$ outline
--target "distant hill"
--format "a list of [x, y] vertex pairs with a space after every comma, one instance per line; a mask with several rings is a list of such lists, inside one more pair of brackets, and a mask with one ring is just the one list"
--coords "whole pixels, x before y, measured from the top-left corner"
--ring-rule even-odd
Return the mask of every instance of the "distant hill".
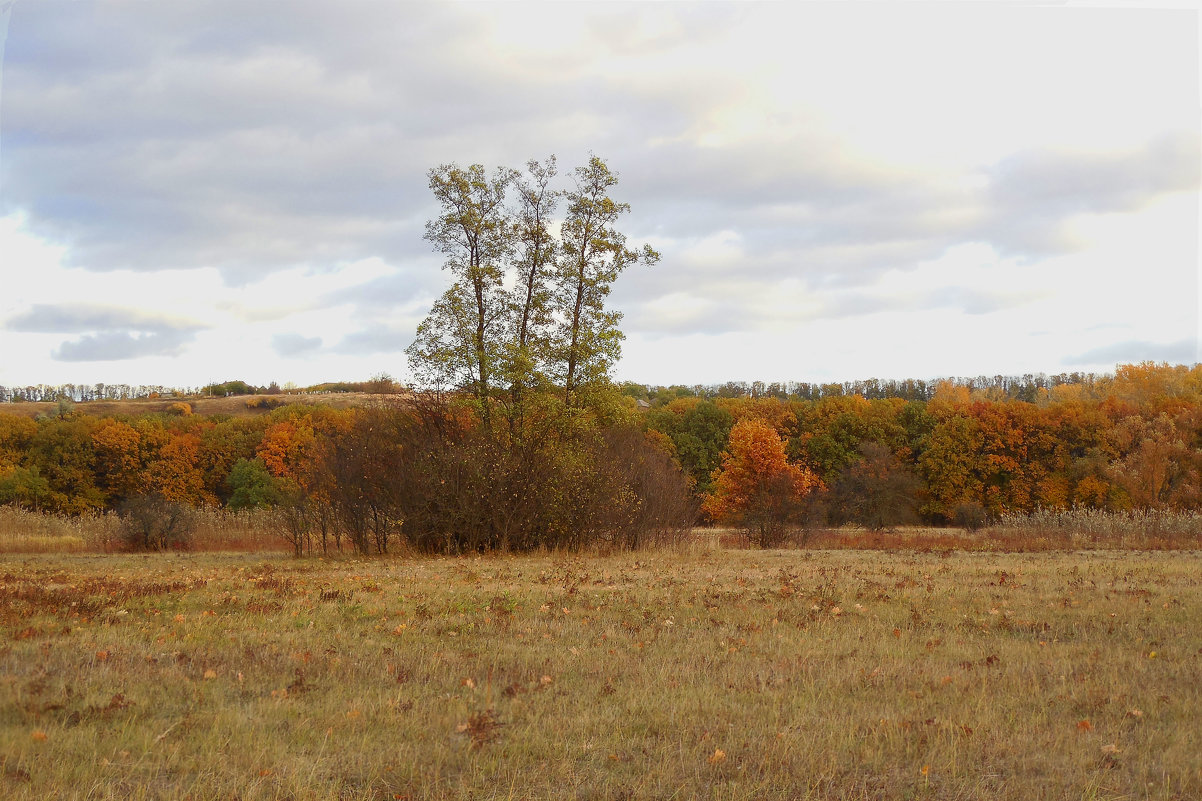
[[[385, 399], [404, 397], [409, 393], [385, 395], [361, 392], [331, 392], [327, 393], [285, 393], [270, 395], [249, 395], [225, 397], [171, 397], [146, 399], [80, 401], [72, 404], [75, 411], [96, 416], [134, 415], [171, 412], [174, 405], [187, 403], [194, 414], [203, 416], [226, 415], [233, 417], [263, 414], [282, 405], [322, 405], [338, 408], [371, 405]], [[58, 409], [58, 402], [16, 402], [0, 404], [0, 413], [15, 414], [34, 418], [42, 414], [54, 414]]]

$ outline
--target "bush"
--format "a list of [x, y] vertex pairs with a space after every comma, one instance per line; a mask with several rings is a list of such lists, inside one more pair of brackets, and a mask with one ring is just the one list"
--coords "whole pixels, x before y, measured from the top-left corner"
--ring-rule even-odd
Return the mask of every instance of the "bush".
[[246, 399], [245, 404], [247, 409], [252, 410], [260, 410], [269, 411], [280, 407], [286, 405], [287, 401], [282, 398], [271, 396], [255, 396]]
[[916, 521], [917, 496], [920, 486], [919, 481], [885, 445], [866, 441], [859, 446], [860, 459], [843, 470], [834, 488], [833, 496], [835, 504], [831, 516], [831, 522], [836, 525], [853, 522], [873, 531], [877, 531]]
[[651, 541], [677, 540], [688, 527], [695, 512], [685, 478], [669, 454], [653, 445], [638, 428], [605, 427], [560, 416], [554, 407], [530, 414], [520, 427], [489, 428], [449, 405], [416, 399], [407, 409], [377, 408], [358, 410], [351, 425], [325, 439], [309, 492], [323, 499], [335, 522], [360, 552], [385, 553], [392, 542], [422, 552], [467, 553], [493, 550], [576, 549], [594, 546], [634, 548]]
[[970, 532], [976, 532], [985, 526], [989, 520], [986, 510], [979, 502], [966, 502], [958, 505], [954, 511], [954, 519], [957, 525]]
[[169, 414], [177, 416], [190, 416], [192, 413], [192, 408], [190, 404], [181, 401], [170, 404], [167, 410]]
[[195, 524], [193, 509], [183, 504], [169, 500], [156, 493], [133, 496], [123, 502], [118, 510], [121, 521], [121, 534], [126, 547], [133, 551], [161, 551], [171, 549], [184, 550], [188, 549]]
[[261, 458], [250, 459], [240, 458], [233, 466], [225, 482], [232, 491], [228, 504], [229, 508], [234, 511], [273, 506], [280, 503], [283, 495], [282, 481], [272, 476]]

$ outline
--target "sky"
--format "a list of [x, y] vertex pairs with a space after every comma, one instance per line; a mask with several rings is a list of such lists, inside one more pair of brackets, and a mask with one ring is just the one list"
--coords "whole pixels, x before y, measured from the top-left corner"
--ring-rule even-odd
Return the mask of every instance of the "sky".
[[1200, 20], [1197, 5], [962, 3], [419, 3], [211, 0], [0, 0], [0, 385], [117, 383], [192, 386], [232, 379], [299, 384], [411, 375], [403, 351], [449, 278], [422, 232], [436, 210], [426, 173], [444, 163], [517, 166], [555, 153], [564, 174], [596, 153], [621, 177], [613, 195], [632, 206], [621, 225], [631, 244], [655, 246], [662, 260], [623, 272], [609, 297], [627, 335], [614, 378], [659, 385], [1112, 371], [1119, 363], [1199, 361]]

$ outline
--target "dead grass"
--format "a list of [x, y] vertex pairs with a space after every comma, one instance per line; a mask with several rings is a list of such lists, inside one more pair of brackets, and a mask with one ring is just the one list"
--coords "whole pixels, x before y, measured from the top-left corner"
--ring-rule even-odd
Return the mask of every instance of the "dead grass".
[[[120, 522], [116, 513], [109, 512], [73, 517], [35, 513], [9, 506], [0, 506], [0, 554], [37, 553], [114, 553], [122, 550]], [[190, 550], [201, 552], [229, 551], [277, 553], [290, 550], [290, 546], [280, 533], [281, 525], [276, 516], [266, 510], [235, 512], [213, 508], [196, 509], [197, 528], [190, 540]]]
[[128, 556], [42, 555], [0, 557], [0, 795], [7, 798], [380, 799], [504, 798], [1037, 799], [1194, 799], [1202, 797], [1202, 768], [1196, 737], [1202, 722], [1202, 554], [1101, 552], [1030, 554], [697, 549], [592, 557], [541, 556], [380, 560], [270, 560], [246, 554]]
[[[138, 415], [170, 412], [172, 405], [183, 401], [190, 405], [193, 414], [206, 416], [227, 415], [235, 417], [265, 414], [270, 408], [248, 406], [247, 401], [251, 399], [269, 398], [280, 403], [312, 406], [321, 405], [337, 408], [359, 407], [392, 400], [400, 396], [384, 396], [367, 393], [283, 394], [276, 395], [238, 396], [228, 397], [167, 397], [155, 399], [136, 399], [120, 401], [87, 401], [74, 404], [74, 411], [99, 417], [119, 415]], [[56, 413], [58, 406], [56, 402], [18, 402], [0, 404], [0, 412], [31, 417]]]

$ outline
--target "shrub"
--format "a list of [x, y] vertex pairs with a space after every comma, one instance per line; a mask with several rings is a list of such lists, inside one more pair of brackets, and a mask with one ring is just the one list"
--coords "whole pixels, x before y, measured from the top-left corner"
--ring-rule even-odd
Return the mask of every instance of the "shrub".
[[[638, 428], [608, 427], [562, 415], [554, 408], [532, 412], [515, 428], [490, 428], [448, 404], [416, 399], [405, 409], [375, 408], [356, 411], [352, 424], [324, 439], [307, 492], [322, 499], [337, 526], [360, 552], [385, 553], [393, 542], [422, 552], [465, 553], [494, 550], [577, 549], [593, 546], [628, 548], [680, 538], [695, 514], [686, 480], [669, 454], [653, 445]], [[296, 549], [308, 524], [297, 507], [291, 539]]]
[[190, 404], [181, 401], [170, 404], [167, 410], [169, 414], [177, 416], [190, 416], [192, 413], [192, 408]]
[[875, 531], [913, 522], [917, 519], [917, 495], [920, 485], [918, 480], [887, 447], [879, 443], [865, 442], [859, 446], [860, 459], [843, 470], [834, 489], [835, 506], [832, 510], [831, 522], [837, 525], [850, 521]]
[[245, 404], [247, 409], [252, 410], [261, 410], [268, 411], [286, 405], [287, 401], [282, 398], [271, 396], [254, 396], [246, 399]]
[[190, 538], [195, 525], [194, 513], [188, 506], [165, 498], [157, 493], [136, 495], [123, 502], [118, 510], [121, 521], [122, 538], [127, 548], [134, 551], [160, 551], [170, 549], [186, 550], [190, 545]]
[[989, 520], [986, 510], [979, 502], [966, 502], [958, 505], [954, 511], [954, 519], [957, 525], [971, 532], [976, 532], [985, 526]]
[[230, 470], [226, 483], [232, 491], [228, 504], [229, 508], [234, 511], [273, 506], [281, 502], [283, 490], [282, 481], [272, 476], [261, 458], [239, 459]]

